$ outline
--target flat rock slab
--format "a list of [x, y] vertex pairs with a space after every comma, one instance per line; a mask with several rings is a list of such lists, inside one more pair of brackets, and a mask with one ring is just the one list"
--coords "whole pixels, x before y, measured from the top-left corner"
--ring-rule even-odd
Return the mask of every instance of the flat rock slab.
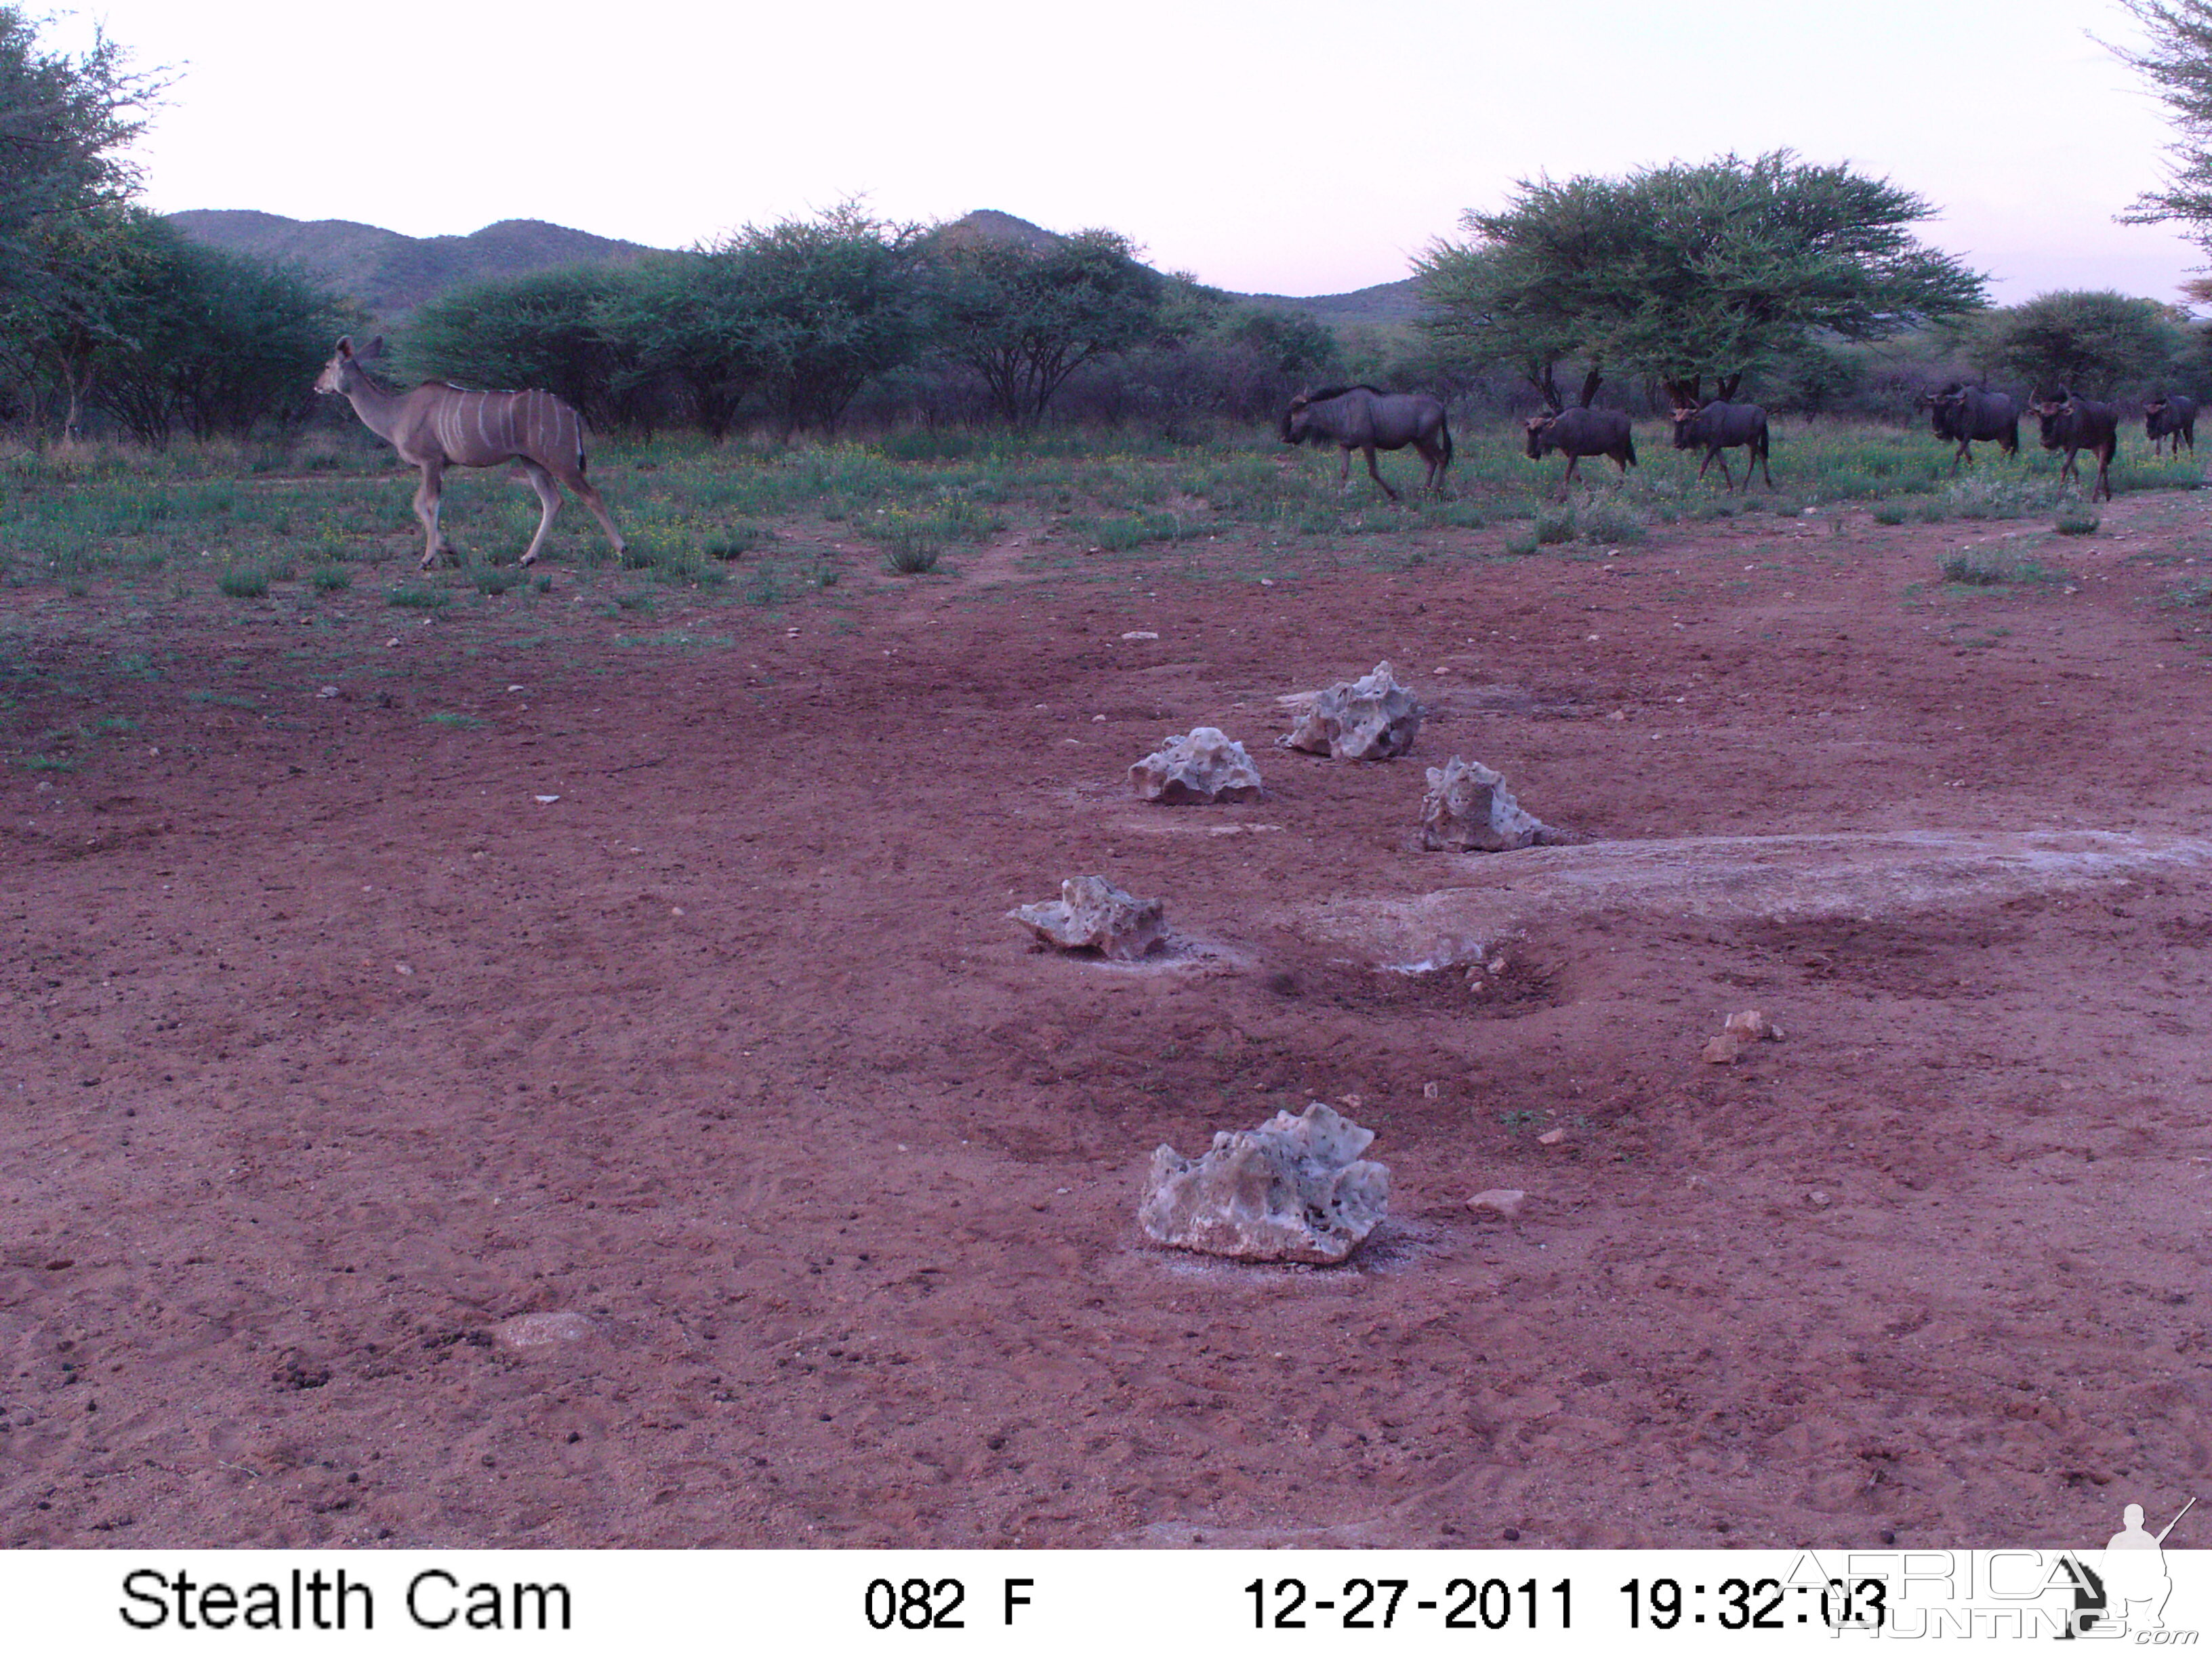
[[1396, 971], [1425, 972], [1485, 959], [1495, 941], [1546, 915], [1611, 910], [1733, 921], [1797, 921], [1843, 915], [1870, 919], [1976, 908], [2036, 893], [2081, 889], [2146, 875], [2212, 872], [2212, 839], [2156, 832], [1925, 830], [1599, 842], [1455, 858], [1453, 885], [1410, 896], [1334, 900], [1284, 915], [1292, 930]]

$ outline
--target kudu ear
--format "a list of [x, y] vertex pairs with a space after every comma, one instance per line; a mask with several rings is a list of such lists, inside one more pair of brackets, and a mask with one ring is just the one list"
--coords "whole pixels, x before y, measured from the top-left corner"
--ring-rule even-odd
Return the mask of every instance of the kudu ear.
[[385, 345], [384, 337], [380, 335], [373, 337], [368, 345], [360, 355], [365, 358], [371, 359], [380, 359], [384, 356]]
[[340, 337], [337, 343], [334, 355], [340, 359], [350, 358], [353, 355], [350, 337]]

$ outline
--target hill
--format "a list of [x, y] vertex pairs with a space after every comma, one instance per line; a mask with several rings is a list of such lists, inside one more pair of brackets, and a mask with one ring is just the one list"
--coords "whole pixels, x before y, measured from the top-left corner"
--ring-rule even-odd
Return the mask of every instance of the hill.
[[[396, 319], [447, 289], [475, 281], [517, 276], [563, 265], [634, 262], [661, 250], [534, 220], [502, 221], [466, 235], [416, 238], [369, 225], [339, 220], [306, 222], [252, 210], [188, 210], [167, 217], [193, 240], [225, 250], [296, 262], [381, 319]], [[1410, 324], [1419, 309], [1414, 282], [1410, 277], [1347, 293], [1312, 296], [1231, 294], [1231, 298], [1277, 308], [1304, 312], [1331, 326]], [[1003, 241], [1037, 251], [1061, 240], [1058, 234], [1001, 210], [978, 210], [945, 225], [938, 233], [948, 241]]]
[[490, 278], [510, 277], [568, 265], [631, 262], [657, 250], [532, 219], [500, 222], [465, 236], [411, 237], [380, 228], [346, 221], [304, 222], [252, 210], [191, 210], [169, 215], [169, 220], [195, 240], [225, 250], [296, 262], [380, 318], [397, 318], [453, 285]]

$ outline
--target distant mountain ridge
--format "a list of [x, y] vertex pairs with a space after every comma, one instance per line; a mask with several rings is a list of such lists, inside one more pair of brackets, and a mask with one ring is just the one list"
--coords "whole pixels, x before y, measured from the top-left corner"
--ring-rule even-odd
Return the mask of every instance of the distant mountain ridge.
[[[249, 210], [198, 210], [169, 214], [168, 219], [195, 241], [229, 251], [296, 263], [380, 319], [392, 321], [450, 288], [573, 265], [632, 263], [665, 251], [536, 220], [504, 220], [468, 234], [416, 238], [370, 225], [340, 220], [306, 222]], [[1310, 314], [1329, 325], [1409, 324], [1419, 311], [1415, 281], [1411, 277], [1345, 294], [1310, 296], [1233, 294], [1231, 297]], [[947, 224], [941, 233], [952, 240], [1011, 241], [1036, 250], [1060, 240], [1058, 234], [1000, 210], [978, 210]]]
[[505, 220], [463, 236], [416, 238], [366, 224], [338, 220], [303, 222], [253, 210], [189, 210], [167, 216], [192, 240], [228, 251], [295, 262], [381, 319], [396, 319], [453, 286], [574, 265], [631, 263], [660, 251], [536, 220]]

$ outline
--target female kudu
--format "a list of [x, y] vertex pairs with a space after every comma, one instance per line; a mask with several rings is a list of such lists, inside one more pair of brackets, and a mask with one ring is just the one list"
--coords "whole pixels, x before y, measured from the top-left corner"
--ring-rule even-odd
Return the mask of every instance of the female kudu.
[[380, 354], [381, 337], [356, 355], [343, 337], [315, 383], [318, 392], [345, 395], [359, 417], [422, 473], [413, 508], [427, 535], [421, 568], [428, 570], [441, 555], [458, 556], [440, 530], [442, 471], [447, 465], [484, 468], [513, 460], [522, 465], [542, 504], [542, 520], [520, 562], [533, 563], [562, 503], [556, 480], [582, 501], [603, 526], [619, 558], [627, 547], [599, 492], [586, 478], [582, 420], [573, 408], [546, 391], [471, 391], [439, 382], [427, 382], [410, 392], [394, 392], [377, 385], [361, 366], [362, 359]]

